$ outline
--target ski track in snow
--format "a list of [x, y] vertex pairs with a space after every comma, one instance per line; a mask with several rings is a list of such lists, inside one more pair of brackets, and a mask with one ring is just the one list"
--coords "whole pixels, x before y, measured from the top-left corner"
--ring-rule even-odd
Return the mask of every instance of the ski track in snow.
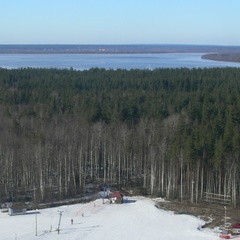
[[[203, 224], [203, 221], [195, 217], [187, 215], [175, 215], [170, 211], [166, 211], [158, 209], [154, 206], [155, 202], [151, 199], [140, 197], [132, 197], [128, 203], [119, 205], [115, 204], [103, 203], [101, 199], [84, 204], [79, 204], [62, 206], [57, 208], [41, 209], [37, 215], [33, 212], [27, 212], [30, 214], [15, 216], [9, 216], [5, 213], [0, 213], [0, 240], [30, 240], [34, 239], [49, 240], [65, 239], [74, 240], [80, 239], [83, 240], [120, 240], [124, 239], [143, 240], [177, 240], [210, 240], [219, 239], [219, 236], [211, 230], [205, 229], [201, 231], [197, 230], [198, 226]], [[60, 216], [58, 210], [63, 211], [61, 220], [60, 233], [57, 232], [59, 217]], [[37, 222], [37, 237], [36, 234], [36, 220]], [[70, 223], [73, 218], [73, 224]]]

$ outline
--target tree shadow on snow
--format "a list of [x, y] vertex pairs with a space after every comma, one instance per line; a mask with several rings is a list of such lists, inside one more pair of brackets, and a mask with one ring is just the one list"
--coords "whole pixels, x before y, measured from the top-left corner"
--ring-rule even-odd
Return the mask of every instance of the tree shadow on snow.
[[128, 203], [134, 203], [138, 200], [127, 199], [123, 199], [123, 204]]
[[41, 214], [41, 212], [37, 210], [35, 211], [28, 211], [27, 210], [26, 215], [30, 215]]

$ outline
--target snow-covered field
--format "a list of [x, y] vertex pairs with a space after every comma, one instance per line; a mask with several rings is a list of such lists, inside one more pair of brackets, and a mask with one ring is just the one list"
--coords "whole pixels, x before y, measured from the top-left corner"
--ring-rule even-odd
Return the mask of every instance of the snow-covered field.
[[[40, 210], [38, 214], [29, 211], [27, 215], [10, 216], [6, 213], [0, 213], [0, 240], [28, 240], [33, 239], [54, 240], [58, 239], [73, 240], [77, 239], [86, 240], [140, 240], [153, 240], [157, 239], [168, 240], [210, 240], [219, 239], [218, 235], [212, 231], [205, 229], [200, 231], [196, 228], [203, 224], [202, 220], [189, 215], [174, 215], [173, 213], [158, 209], [154, 206], [155, 202], [151, 199], [140, 197], [128, 198], [128, 202], [121, 205], [117, 205], [105, 203], [103, 204], [102, 200], [98, 200], [89, 203], [64, 206]], [[57, 231], [60, 216], [59, 211], [63, 211], [61, 221], [59, 235]], [[73, 224], [70, 223], [73, 218]]]

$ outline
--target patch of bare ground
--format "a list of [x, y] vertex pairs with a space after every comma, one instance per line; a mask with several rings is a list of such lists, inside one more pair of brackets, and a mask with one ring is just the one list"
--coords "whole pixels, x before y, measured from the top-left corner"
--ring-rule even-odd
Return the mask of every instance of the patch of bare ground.
[[[197, 203], [191, 203], [187, 201], [177, 202], [178, 201], [168, 202], [166, 201], [156, 202], [156, 207], [166, 210], [173, 211], [177, 214], [185, 214], [192, 215], [198, 217], [206, 222], [206, 223], [203, 227], [212, 228], [220, 226], [225, 224], [224, 220], [225, 218], [225, 209], [223, 205], [214, 204], [205, 202], [196, 204]], [[240, 209], [238, 208], [234, 208], [230, 206], [226, 206], [226, 223], [229, 225], [240, 222]]]

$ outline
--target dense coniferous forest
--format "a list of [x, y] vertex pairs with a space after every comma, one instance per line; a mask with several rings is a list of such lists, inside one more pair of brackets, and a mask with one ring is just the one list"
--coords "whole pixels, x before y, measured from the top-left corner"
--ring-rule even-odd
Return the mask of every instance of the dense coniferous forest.
[[122, 70], [108, 70], [96, 68], [84, 71], [60, 69], [30, 69], [0, 70], [0, 200], [5, 201], [9, 198], [17, 198], [29, 194], [33, 201], [40, 202], [77, 196], [84, 193], [85, 184], [94, 182], [116, 184], [120, 187], [137, 187], [146, 193], [173, 199], [192, 199], [196, 202], [203, 200], [205, 192], [231, 195], [233, 206], [238, 203], [240, 192], [240, 68], [188, 69]]

